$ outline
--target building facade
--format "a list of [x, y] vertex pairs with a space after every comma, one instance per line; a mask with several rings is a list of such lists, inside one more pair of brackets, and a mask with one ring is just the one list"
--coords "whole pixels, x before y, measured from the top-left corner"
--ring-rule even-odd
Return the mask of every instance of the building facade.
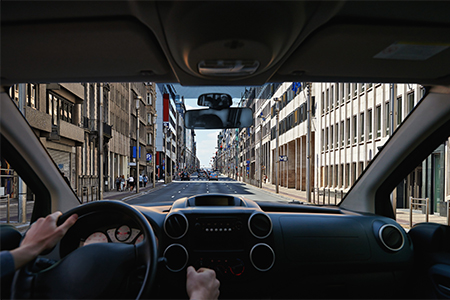
[[[309, 142], [310, 146], [311, 189], [326, 189], [346, 193], [393, 133], [424, 95], [425, 90], [422, 86], [415, 84], [345, 83], [313, 83], [309, 85], [295, 82], [286, 82], [281, 84], [270, 84], [249, 89], [242, 97], [240, 105], [251, 108], [254, 114], [254, 123], [251, 127], [240, 129], [237, 136], [238, 174], [239, 179], [258, 186], [264, 181], [275, 184], [277, 177], [279, 186], [307, 191], [307, 148]], [[406, 178], [398, 186], [393, 193], [393, 205], [398, 208], [409, 208], [408, 197], [423, 198], [431, 198], [431, 211], [446, 216], [446, 203], [450, 198], [450, 149], [448, 140], [440, 146]], [[221, 172], [231, 177], [228, 171], [228, 166], [233, 166], [231, 149], [235, 149], [236, 141], [232, 136], [233, 130], [227, 129], [218, 134], [218, 149], [214, 162]], [[308, 141], [308, 96], [311, 102], [310, 113], [311, 134]]]

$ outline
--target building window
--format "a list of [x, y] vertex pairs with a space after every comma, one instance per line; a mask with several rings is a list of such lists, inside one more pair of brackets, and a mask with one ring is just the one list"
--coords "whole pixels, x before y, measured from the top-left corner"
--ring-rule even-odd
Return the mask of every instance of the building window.
[[387, 102], [385, 104], [385, 136], [389, 136], [390, 134], [390, 104], [391, 103]]
[[353, 116], [353, 143], [356, 143], [357, 141], [357, 116], [355, 116], [357, 115]]
[[402, 120], [402, 96], [399, 96], [397, 99], [397, 127], [401, 124]]
[[147, 93], [146, 95], [147, 105], [152, 105], [153, 101], [152, 100], [152, 95], [151, 93]]
[[326, 150], [330, 149], [329, 148], [329, 135], [328, 137], [329, 132], [329, 128], [327, 127], [325, 130], [325, 140]]
[[345, 180], [346, 178], [345, 184], [345, 188], [349, 187], [350, 185], [350, 165], [348, 162], [346, 165], [346, 169]]
[[321, 100], [322, 106], [322, 114], [326, 113], [325, 112], [325, 99], [324, 92], [322, 92]]
[[153, 141], [153, 134], [151, 133], [147, 133], [147, 145], [152, 145]]
[[344, 145], [344, 121], [341, 121], [340, 129], [341, 143], [341, 147], [345, 146]]
[[339, 126], [338, 125], [340, 124], [336, 123], [335, 128], [335, 147], [338, 148], [339, 146], [339, 129], [338, 131]]
[[332, 149], [334, 145], [334, 127], [335, 126], [331, 125], [330, 130], [330, 149]]
[[336, 83], [336, 108], [339, 105], [340, 101], [340, 93], [339, 95], [340, 88], [340, 84], [338, 83]]
[[424, 87], [420, 87], [420, 99], [422, 99], [425, 94], [425, 88]]
[[150, 125], [152, 124], [152, 116], [149, 112], [147, 115], [147, 124]]
[[376, 121], [375, 119], [376, 125], [376, 137], [379, 138], [381, 137], [381, 106], [377, 106], [376, 109]]
[[47, 95], [47, 113], [52, 116], [52, 123], [54, 126], [58, 125], [58, 120], [62, 120], [73, 124], [73, 114], [74, 104], [58, 95], [48, 92]]
[[368, 121], [367, 125], [368, 131], [368, 139], [369, 141], [372, 140], [372, 109], [368, 110], [367, 123]]
[[346, 131], [347, 145], [350, 145], [350, 136], [351, 138], [350, 131], [351, 133], [350, 128], [350, 118], [347, 118], [346, 123]]
[[27, 98], [26, 96], [27, 105], [32, 108], [37, 109], [38, 109], [38, 103], [37, 99], [38, 95], [38, 85], [34, 84], [27, 84], [27, 88], [26, 86], [27, 92]]
[[322, 151], [326, 150], [325, 149], [325, 132], [323, 128], [322, 130]]
[[408, 114], [414, 107], [414, 91], [409, 93], [408, 92], [407, 96], [408, 110]]
[[356, 163], [352, 163], [352, 182], [353, 184], [356, 180], [356, 176], [357, 168]]
[[332, 110], [334, 106], [334, 85], [331, 86], [330, 97], [330, 104]]
[[358, 93], [358, 84], [356, 83], [353, 84], [354, 91], [353, 92], [353, 96], [356, 97]]
[[326, 92], [326, 110], [329, 111], [330, 107], [330, 100], [329, 89], [327, 89]]
[[17, 84], [13, 85], [10, 89], [10, 90], [9, 94], [11, 99], [18, 103], [19, 99], [19, 86], [20, 85]]
[[363, 142], [364, 140], [365, 127], [364, 126], [364, 112], [360, 114], [360, 142]]
[[348, 100], [352, 99], [351, 98], [351, 85], [350, 83], [346, 83], [347, 99]]

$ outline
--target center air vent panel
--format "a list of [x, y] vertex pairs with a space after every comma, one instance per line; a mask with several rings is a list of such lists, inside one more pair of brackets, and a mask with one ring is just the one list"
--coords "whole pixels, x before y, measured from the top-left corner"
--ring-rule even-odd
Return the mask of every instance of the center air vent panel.
[[170, 238], [175, 239], [179, 239], [183, 237], [187, 232], [188, 228], [188, 221], [186, 217], [182, 214], [178, 213], [174, 213], [174, 214], [169, 215], [166, 219], [164, 223], [164, 229], [166, 233]]
[[260, 239], [263, 239], [269, 236], [272, 231], [272, 222], [269, 216], [263, 213], [256, 213], [252, 215], [251, 215], [248, 222], [248, 226], [250, 231], [253, 235], [254, 236]]
[[267, 271], [271, 269], [274, 264], [275, 260], [275, 254], [273, 250], [269, 245], [262, 243], [258, 244], [257, 244], [251, 249], [250, 254], [250, 259], [252, 264], [257, 270], [262, 271]]
[[188, 252], [185, 247], [179, 244], [172, 244], [165, 249], [163, 256], [167, 261], [166, 268], [173, 272], [178, 272], [182, 270], [186, 267], [189, 257]]

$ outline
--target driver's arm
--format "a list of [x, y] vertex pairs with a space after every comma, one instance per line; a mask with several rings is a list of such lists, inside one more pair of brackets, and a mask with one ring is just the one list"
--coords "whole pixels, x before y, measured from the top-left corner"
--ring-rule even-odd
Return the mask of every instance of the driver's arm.
[[51, 214], [44, 218], [39, 218], [36, 222], [31, 225], [19, 247], [10, 251], [14, 261], [14, 265], [16, 270], [20, 268], [35, 258], [45, 250], [53, 248], [61, 239], [72, 225], [76, 222], [78, 215], [74, 214], [69, 217], [64, 223], [57, 227], [57, 220], [63, 214], [59, 211]]
[[219, 290], [220, 282], [216, 279], [216, 275], [214, 270], [205, 268], [201, 268], [196, 271], [191, 265], [187, 269], [187, 278], [186, 287], [188, 295], [190, 299], [200, 300], [205, 299], [217, 299], [219, 295]]

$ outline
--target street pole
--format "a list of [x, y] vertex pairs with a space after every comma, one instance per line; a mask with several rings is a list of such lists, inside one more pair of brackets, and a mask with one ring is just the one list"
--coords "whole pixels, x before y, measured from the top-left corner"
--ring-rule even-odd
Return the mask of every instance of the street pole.
[[169, 137], [170, 142], [170, 146], [169, 151], [171, 164], [170, 169], [170, 178], [169, 182], [172, 182], [173, 174], [173, 169], [172, 152], [172, 134], [170, 131], [170, 139]]
[[[22, 178], [18, 176], [18, 223], [25, 223], [27, 214], [27, 202], [26, 204], [27, 187], [26, 183], [22, 179]], [[25, 118], [26, 115], [25, 111], [26, 101], [26, 84], [19, 84], [19, 101], [18, 105], [20, 111]]]
[[[390, 86], [390, 112], [389, 119], [390, 117], [390, 128], [389, 137], [392, 137], [394, 130], [394, 99], [396, 96], [396, 87], [394, 83], [391, 83]], [[392, 191], [390, 195], [391, 203], [393, 210], [395, 218], [396, 218], [396, 213], [397, 201], [395, 196], [394, 198], [394, 191]]]
[[136, 100], [136, 176], [135, 180], [136, 188], [136, 193], [139, 193], [140, 181], [139, 182], [140, 173], [140, 169], [139, 171], [140, 166], [139, 157], [139, 110], [141, 98], [139, 95]]
[[259, 156], [260, 167], [259, 170], [259, 178], [260, 184], [259, 182], [259, 187], [262, 188], [262, 169], [263, 165], [262, 160], [262, 124], [263, 118], [261, 118], [260, 129], [260, 139]]
[[153, 119], [153, 155], [152, 159], [153, 165], [153, 188], [157, 187], [156, 186], [156, 181], [155, 183], [156, 177], [156, 150], [155, 152], [156, 146], [156, 126], [157, 114], [154, 114]]
[[98, 194], [99, 192], [98, 198], [99, 200], [103, 200], [103, 190], [104, 184], [103, 171], [103, 84], [99, 82], [99, 90], [100, 90], [98, 102], [99, 106], [98, 119], [98, 136], [99, 144], [98, 148], [99, 158], [99, 187]]
[[167, 128], [165, 125], [164, 130], [164, 154], [164, 174], [165, 174], [164, 182], [166, 185], [168, 181], [167, 180]]
[[306, 179], [307, 185], [306, 190], [307, 202], [311, 202], [311, 89], [311, 83], [307, 83], [307, 147], [306, 152], [307, 150], [306, 156], [307, 160], [306, 165], [307, 168], [306, 173]]
[[277, 98], [273, 98], [276, 103], [276, 145], [275, 164], [275, 177], [276, 193], [279, 193], [279, 188], [278, 184], [279, 184], [278, 180], [279, 158], [279, 101], [281, 101]]
[[177, 109], [176, 114], [177, 121], [176, 124], [176, 153], [175, 158], [176, 163], [175, 165], [176, 169], [176, 173], [175, 175], [176, 177], [179, 171], [179, 152], [180, 152], [178, 148], [179, 144], [178, 146], [179, 138], [178, 140], [179, 135], [178, 131], [179, 121], [179, 113]]

